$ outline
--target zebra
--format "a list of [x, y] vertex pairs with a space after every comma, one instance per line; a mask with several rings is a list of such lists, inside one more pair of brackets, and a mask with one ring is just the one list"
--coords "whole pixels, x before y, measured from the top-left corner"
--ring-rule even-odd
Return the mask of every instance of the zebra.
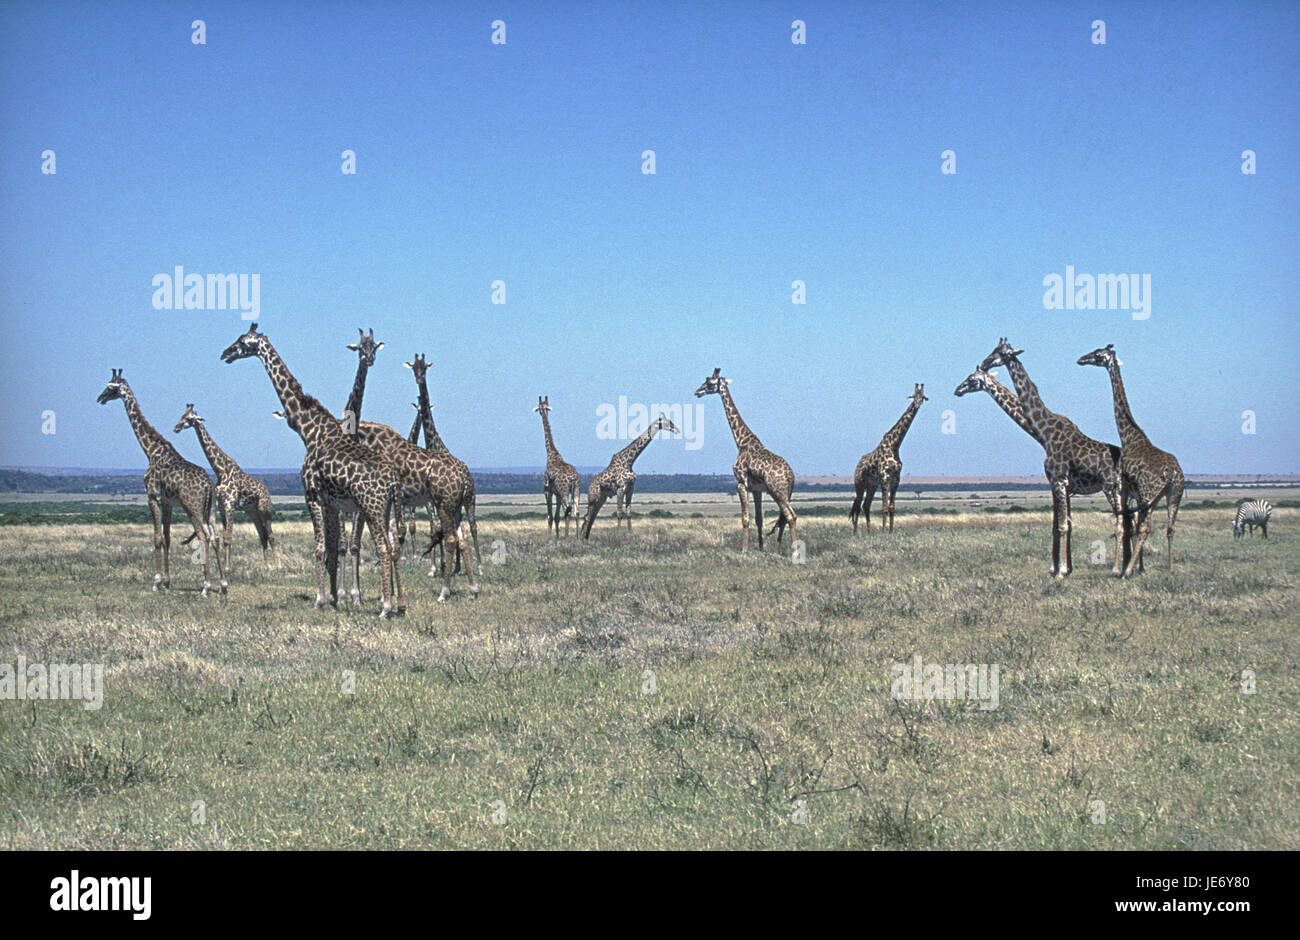
[[1234, 528], [1234, 539], [1239, 539], [1242, 535], [1244, 530], [1249, 526], [1252, 537], [1257, 524], [1261, 529], [1264, 538], [1267, 538], [1267, 527], [1272, 508], [1268, 500], [1253, 500], [1242, 502], [1238, 508]]

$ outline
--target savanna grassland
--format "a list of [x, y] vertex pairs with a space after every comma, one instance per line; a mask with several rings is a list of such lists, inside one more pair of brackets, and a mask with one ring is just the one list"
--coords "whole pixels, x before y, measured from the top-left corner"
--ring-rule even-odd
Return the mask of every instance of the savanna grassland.
[[[171, 594], [151, 594], [152, 532], [139, 524], [0, 526], [0, 661], [104, 663], [104, 706], [94, 712], [73, 701], [0, 701], [0, 846], [8, 848], [587, 848], [1300, 849], [1300, 691], [1296, 635], [1300, 620], [1300, 509], [1276, 509], [1269, 540], [1230, 537], [1231, 508], [1184, 508], [1170, 574], [1158, 525], [1144, 576], [1122, 583], [1090, 558], [1095, 540], [1113, 552], [1108, 517], [1094, 510], [1075, 513], [1075, 574], [1064, 583], [1048, 580], [1048, 513], [899, 514], [896, 532], [854, 536], [843, 515], [800, 519], [807, 561], [795, 565], [786, 551], [740, 554], [737, 517], [638, 519], [630, 541], [603, 515], [589, 543], [547, 539], [544, 520], [481, 520], [483, 596], [471, 602], [462, 577], [450, 602], [437, 604], [426, 562], [406, 564], [407, 616], [378, 620], [378, 570], [367, 560], [363, 607], [315, 611], [309, 524], [279, 521], [277, 560], [264, 567], [249, 524], [238, 525], [230, 593], [202, 599], [187, 549], [174, 549]], [[890, 667], [920, 654], [926, 662], [998, 664], [1001, 678], [998, 708], [893, 700]], [[1255, 672], [1254, 694], [1243, 691], [1243, 670]]]

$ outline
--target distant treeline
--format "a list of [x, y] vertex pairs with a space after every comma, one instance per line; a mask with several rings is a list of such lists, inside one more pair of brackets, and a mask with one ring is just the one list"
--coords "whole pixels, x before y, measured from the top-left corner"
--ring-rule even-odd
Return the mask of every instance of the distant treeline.
[[[150, 510], [144, 505], [106, 505], [83, 502], [48, 502], [0, 503], [0, 526], [13, 525], [152, 524]], [[541, 511], [480, 511], [477, 515], [479, 521], [545, 520], [545, 513]], [[938, 515], [955, 515], [965, 512], [973, 512], [974, 508], [923, 505], [919, 506], [900, 506], [901, 514]], [[276, 505], [273, 518], [283, 521], [308, 521], [310, 517], [303, 502]], [[842, 506], [822, 504], [798, 507], [800, 517], [843, 517], [848, 511]], [[986, 514], [1014, 514], [1050, 511], [1050, 506], [1027, 507], [1015, 503], [1007, 505], [983, 505], [979, 510]], [[703, 513], [692, 511], [673, 511], [656, 508], [645, 513], [633, 512], [635, 518], [705, 518]], [[1234, 502], [1207, 500], [1183, 503], [1183, 509], [1211, 509], [1223, 511], [1228, 519], [1234, 506]], [[173, 514], [173, 525], [183, 532], [189, 531], [189, 523], [183, 512]], [[1275, 508], [1300, 508], [1300, 500], [1282, 500], [1274, 503]], [[235, 522], [244, 522], [244, 514], [236, 512]]]
[[[14, 469], [0, 469], [0, 493], [88, 494], [110, 496], [143, 494], [142, 471], [137, 474], [112, 474], [50, 475]], [[735, 480], [731, 474], [639, 474], [636, 485], [637, 493], [735, 493]], [[911, 483], [905, 479], [899, 490], [903, 493], [949, 493], [963, 495], [979, 490], [1007, 493], [1037, 492], [1047, 489], [1046, 481], [998, 482], [979, 481]], [[478, 495], [541, 494], [543, 473], [486, 472], [474, 471], [474, 479]], [[297, 473], [273, 472], [255, 474], [266, 483], [273, 496], [302, 496], [302, 485]], [[796, 491], [804, 495], [854, 493], [852, 483], [811, 484], [801, 482], [796, 484]], [[1206, 481], [1188, 481], [1188, 489], [1211, 488], [1217, 484]], [[592, 474], [582, 474], [584, 487]]]

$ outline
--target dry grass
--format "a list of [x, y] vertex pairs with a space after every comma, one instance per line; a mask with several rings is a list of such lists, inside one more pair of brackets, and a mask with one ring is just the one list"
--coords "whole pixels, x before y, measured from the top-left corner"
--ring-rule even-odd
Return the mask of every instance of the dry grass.
[[[1296, 646], [1299, 511], [1276, 510], [1271, 540], [1232, 540], [1219, 510], [1186, 510], [1180, 518], [1173, 574], [1155, 554], [1144, 577], [1121, 584], [1088, 555], [1111, 534], [1102, 512], [1076, 514], [1076, 574], [1064, 584], [1047, 580], [1047, 513], [901, 516], [894, 534], [853, 537], [843, 518], [805, 518], [806, 564], [775, 552], [739, 554], [736, 518], [638, 520], [631, 541], [602, 518], [590, 543], [549, 541], [539, 521], [481, 523], [484, 595], [471, 603], [461, 578], [451, 602], [439, 605], [425, 564], [407, 567], [409, 615], [382, 623], [375, 617], [377, 570], [366, 565], [364, 608], [315, 611], [308, 525], [280, 524], [281, 555], [268, 571], [255, 557], [251, 526], [240, 526], [230, 595], [203, 599], [186, 552], [176, 553], [171, 595], [150, 594], [151, 540], [143, 526], [0, 528], [0, 661], [105, 663], [105, 707], [95, 713], [70, 702], [0, 702], [0, 844], [16, 847], [584, 847], [1299, 848]], [[999, 708], [898, 702], [890, 697], [890, 666], [920, 654], [927, 662], [999, 664]], [[1242, 670], [1257, 673], [1256, 694], [1242, 693]], [[205, 801], [204, 825], [193, 824], [193, 801]], [[505, 825], [492, 821], [495, 800], [504, 804]], [[1101, 800], [1107, 822], [1091, 822]]]

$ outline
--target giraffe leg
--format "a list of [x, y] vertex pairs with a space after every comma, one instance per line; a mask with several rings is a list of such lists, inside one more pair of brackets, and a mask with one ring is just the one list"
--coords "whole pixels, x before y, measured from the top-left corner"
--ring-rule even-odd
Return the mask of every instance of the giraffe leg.
[[[438, 514], [442, 541], [457, 539], [456, 529], [451, 516], [444, 508], [438, 506]], [[451, 595], [451, 580], [450, 561], [451, 551], [444, 552], [442, 566], [443, 586], [438, 598], [439, 603], [444, 601]]]
[[157, 592], [162, 579], [161, 566], [162, 533], [161, 522], [161, 508], [159, 500], [151, 493], [148, 497], [148, 503], [154, 526], [154, 562], [155, 572], [151, 584], [151, 591]]
[[[360, 586], [360, 554], [364, 531], [366, 524], [364, 515], [359, 513], [355, 516], [350, 538], [347, 543], [347, 555], [348, 563], [352, 573], [352, 586], [350, 594], [350, 605], [357, 608], [362, 602], [362, 596]], [[385, 521], [384, 530], [387, 537], [387, 525]], [[385, 563], [382, 556], [381, 564]]]
[[[891, 534], [894, 529], [895, 501], [895, 496], [899, 480], [897, 477], [891, 477], [889, 484], [888, 502], [889, 530]], [[882, 489], [882, 502], [884, 495]]]
[[162, 586], [164, 590], [169, 590], [170, 586], [169, 558], [170, 552], [170, 532], [172, 513], [172, 507], [170, 503], [164, 502], [162, 508], [163, 546], [163, 575]]
[[[401, 560], [400, 551], [397, 544], [392, 542], [389, 561], [391, 566], [394, 592], [396, 596], [395, 606], [398, 613], [405, 614], [406, 605], [401, 574]], [[387, 510], [390, 519], [394, 520], [399, 528], [402, 520], [403, 509], [399, 494], [395, 488]]]
[[1072, 513], [1070, 495], [1067, 487], [1064, 493], [1063, 500], [1064, 511], [1063, 516], [1063, 553], [1062, 564], [1058, 568], [1058, 578], [1068, 577], [1072, 572]]
[[1061, 514], [1062, 510], [1059, 489], [1054, 482], [1052, 488], [1052, 544], [1051, 561], [1049, 571], [1049, 577], [1056, 577], [1060, 568]]
[[222, 537], [218, 545], [218, 553], [224, 553], [224, 567], [221, 572], [223, 592], [226, 585], [227, 572], [231, 571], [231, 548], [232, 544], [234, 505], [222, 508]]
[[[552, 515], [552, 490], [549, 484], [544, 489], [546, 508], [548, 531], [548, 535], [551, 535], [553, 522]], [[556, 537], [558, 537], [558, 526], [556, 526]]]
[[[339, 595], [338, 588], [339, 556], [341, 547], [346, 552], [346, 545], [343, 541], [345, 520], [343, 512], [328, 509], [324, 515], [324, 566], [329, 579], [329, 603], [336, 608]], [[355, 525], [360, 522], [359, 517]]]
[[1150, 530], [1150, 517], [1151, 506], [1147, 504], [1140, 504], [1137, 511], [1137, 518], [1135, 524], [1135, 538], [1132, 556], [1124, 576], [1131, 577], [1137, 571], [1142, 571], [1142, 554], [1145, 542]]
[[[778, 525], [782, 531], [788, 524], [791, 535], [790, 547], [796, 549], [797, 536], [796, 531], [796, 523], [797, 517], [790, 504], [788, 496], [773, 494], [773, 499], [778, 503], [779, 513]], [[780, 540], [778, 535], [778, 545]]]
[[269, 565], [275, 542], [272, 526], [272, 508], [271, 501], [269, 497], [259, 498], [257, 513], [259, 523], [258, 530], [264, 554], [264, 561]]
[[631, 518], [631, 506], [633, 497], [634, 483], [630, 483], [625, 487], [624, 496], [624, 505], [629, 537], [631, 534], [632, 527]]
[[[1182, 494], [1182, 485], [1180, 480], [1172, 484], [1167, 496], [1168, 514], [1167, 530], [1168, 570], [1173, 571], [1172, 542], [1176, 518], [1178, 513]], [[1267, 520], [1261, 524], [1262, 537], [1267, 538]]]
[[607, 498], [602, 491], [593, 496], [589, 493], [589, 503], [587, 513], [583, 523], [582, 536], [584, 540], [589, 539], [590, 532], [596, 518], [600, 510]]
[[[222, 554], [223, 544], [217, 535], [215, 515], [214, 514], [215, 504], [210, 504], [207, 518], [203, 521], [207, 528], [210, 542], [216, 546], [216, 559], [221, 593], [226, 594], [228, 586], [227, 573], [229, 567], [228, 561], [223, 564]], [[233, 515], [233, 506], [230, 515]]]
[[1122, 571], [1122, 565], [1121, 556], [1124, 552], [1123, 541], [1125, 537], [1125, 529], [1122, 519], [1122, 510], [1116, 488], [1110, 485], [1105, 491], [1105, 495], [1112, 508], [1116, 544], [1115, 549], [1115, 560], [1112, 570], [1113, 575], [1119, 575]]
[[742, 552], [747, 552], [749, 544], [749, 526], [750, 522], [747, 487], [743, 480], [738, 479], [737, 486], [740, 502], [742, 517]]
[[855, 535], [858, 530], [858, 522], [863, 500], [863, 483], [855, 481], [856, 495], [850, 513], [850, 519], [852, 523]]
[[438, 555], [436, 559], [431, 559], [431, 565], [427, 577], [438, 577], [441, 572], [445, 559], [445, 552], [446, 548], [444, 534], [441, 529], [438, 514], [434, 504], [430, 503], [425, 506], [429, 522], [431, 543], [425, 554], [429, 554], [436, 543], [438, 550]]
[[314, 537], [314, 557], [316, 570], [317, 594], [314, 607], [318, 609], [326, 604], [327, 598], [325, 591], [325, 562], [326, 540], [325, 510], [310, 493], [307, 497], [307, 504], [313, 525]]
[[[481, 577], [483, 573], [483, 569], [477, 534], [477, 528], [475, 516], [476, 502], [475, 497], [469, 497], [466, 502], [465, 511], [473, 544], [473, 548], [477, 573]], [[570, 516], [566, 515], [566, 536], [568, 535], [569, 521]], [[570, 515], [572, 506], [570, 503]]]
[[758, 547], [760, 552], [764, 549], [763, 517], [762, 514], [762, 493], [758, 491], [753, 492], [754, 512], [754, 517], [758, 540]]
[[1068, 542], [1069, 510], [1066, 481], [1057, 480], [1052, 483], [1053, 503], [1053, 531], [1051, 576], [1060, 579], [1069, 574], [1069, 566], [1068, 559], [1062, 557], [1064, 548], [1068, 554]]
[[[465, 533], [466, 525], [462, 522], [458, 527], [456, 534], [460, 552], [464, 557], [466, 561], [465, 567], [471, 600], [477, 599], [480, 590], [476, 581], [474, 567], [469, 562], [469, 541]], [[558, 519], [557, 521], [557, 533], [558, 531]]]
[[353, 529], [359, 532], [364, 525], [368, 526], [380, 563], [382, 575], [382, 594], [381, 609], [379, 615], [381, 619], [386, 618], [392, 609], [393, 584], [392, 579], [392, 548], [389, 538], [387, 520], [368, 513], [359, 514]]
[[[213, 544], [216, 540], [211, 537], [210, 532], [212, 521], [210, 517], [203, 512], [204, 507], [191, 504], [183, 504], [187, 515], [194, 530], [195, 537], [199, 540], [199, 549], [201, 553], [203, 571], [201, 596], [207, 597], [210, 587], [210, 569], [209, 565]], [[220, 554], [220, 546], [218, 542], [216, 556], [219, 568], [221, 563]]]

